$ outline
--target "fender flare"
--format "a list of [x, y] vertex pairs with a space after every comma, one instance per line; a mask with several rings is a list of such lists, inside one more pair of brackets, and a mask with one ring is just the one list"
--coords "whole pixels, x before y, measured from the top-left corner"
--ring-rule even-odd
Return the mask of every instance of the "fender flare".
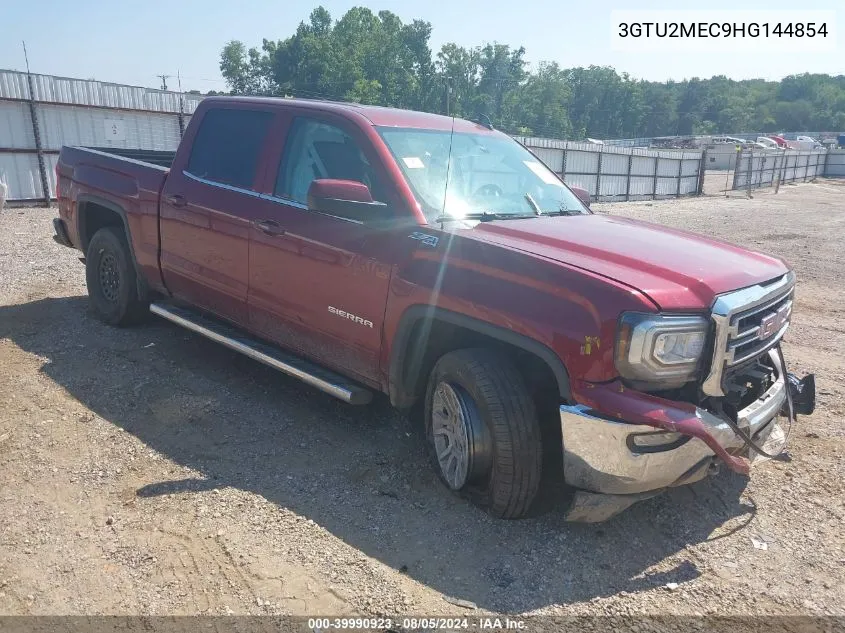
[[557, 383], [560, 397], [568, 402], [572, 399], [569, 375], [562, 361], [553, 350], [536, 340], [508, 329], [456, 312], [434, 306], [415, 305], [408, 308], [401, 317], [391, 347], [388, 374], [388, 391], [391, 403], [398, 408], [409, 408], [416, 399], [413, 390], [415, 384], [419, 377], [407, 375], [404, 369], [409, 353], [413, 353], [411, 337], [416, 325], [422, 320], [440, 321], [468, 329], [523, 350], [537, 357], [544, 362], [552, 373]]
[[129, 249], [131, 259], [136, 272], [138, 297], [145, 297], [149, 291], [149, 286], [139, 267], [136, 257], [127, 215], [125, 209], [116, 203], [102, 197], [86, 193], [78, 196], [76, 200], [77, 210], [77, 233], [79, 237], [81, 250], [86, 254], [88, 244], [93, 236], [88, 234], [87, 227], [83, 238], [83, 214], [79, 211], [81, 207], [89, 203], [95, 204], [114, 212], [121, 220]]
[[[130, 229], [126, 212], [121, 206], [107, 199], [91, 194], [81, 194], [76, 198], [77, 210], [84, 205], [91, 203], [108, 209], [118, 215], [121, 219], [134, 262], [135, 260], [134, 248], [132, 244]], [[80, 245], [84, 251], [88, 245], [83, 237], [83, 215], [77, 211], [77, 233], [80, 237]], [[89, 235], [86, 230], [85, 235], [88, 243], [93, 235]]]

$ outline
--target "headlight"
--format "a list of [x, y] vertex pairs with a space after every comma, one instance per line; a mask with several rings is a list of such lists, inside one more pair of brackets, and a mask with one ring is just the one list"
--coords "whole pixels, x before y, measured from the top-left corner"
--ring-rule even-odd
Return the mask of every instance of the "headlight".
[[706, 342], [709, 325], [705, 317], [683, 316], [670, 316], [636, 313], [624, 313], [621, 317], [616, 345], [615, 356], [617, 369], [623, 377], [633, 380], [682, 384], [694, 376]]

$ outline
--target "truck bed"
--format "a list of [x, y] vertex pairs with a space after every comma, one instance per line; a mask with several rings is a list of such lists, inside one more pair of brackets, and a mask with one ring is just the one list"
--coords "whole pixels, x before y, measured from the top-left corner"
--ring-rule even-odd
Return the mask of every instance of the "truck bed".
[[138, 162], [146, 162], [161, 167], [169, 168], [173, 162], [176, 152], [172, 151], [133, 149], [106, 147], [91, 147], [85, 146], [77, 149], [84, 149], [93, 150], [102, 153], [131, 159]]
[[158, 233], [159, 198], [176, 152], [110, 148], [64, 147], [61, 151], [56, 167], [60, 218], [64, 224], [68, 239], [75, 248], [85, 251], [92, 235], [99, 225], [92, 218], [102, 217], [102, 213], [112, 211], [119, 215], [128, 235], [134, 256], [145, 277], [150, 280], [159, 280], [158, 257], [159, 240]]

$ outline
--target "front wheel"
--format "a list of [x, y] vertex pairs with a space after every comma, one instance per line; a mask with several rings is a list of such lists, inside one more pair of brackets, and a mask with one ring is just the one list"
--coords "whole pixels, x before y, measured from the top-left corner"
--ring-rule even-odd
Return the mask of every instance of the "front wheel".
[[96, 316], [108, 324], [121, 326], [135, 323], [142, 319], [147, 312], [147, 304], [138, 298], [137, 277], [127, 242], [124, 233], [113, 227], [104, 227], [95, 233], [89, 244], [86, 256], [86, 279], [90, 302]]
[[527, 514], [540, 486], [542, 463], [542, 441], [536, 407], [518, 371], [505, 357], [486, 349], [467, 349], [448, 353], [439, 359], [430, 375], [425, 400], [426, 433], [433, 462], [441, 478], [450, 489], [464, 495], [494, 516], [502, 518], [520, 518]]

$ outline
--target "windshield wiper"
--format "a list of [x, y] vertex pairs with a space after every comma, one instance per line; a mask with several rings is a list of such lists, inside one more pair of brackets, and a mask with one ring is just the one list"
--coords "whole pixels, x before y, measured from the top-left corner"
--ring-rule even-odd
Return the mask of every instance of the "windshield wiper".
[[555, 211], [543, 212], [543, 215], [550, 216], [567, 216], [582, 215], [582, 212], [575, 209], [569, 209], [562, 207]]
[[482, 212], [468, 213], [460, 217], [449, 215], [442, 215], [434, 219], [434, 222], [459, 221], [464, 220], [478, 220], [482, 222], [497, 220], [519, 219], [534, 218], [538, 216], [531, 214], [521, 214], [499, 213], [495, 213], [487, 211]]
[[562, 205], [557, 211], [543, 211], [531, 195], [530, 193], [526, 193], [524, 197], [527, 202], [531, 207], [534, 212], [535, 216], [561, 216], [580, 215], [581, 213], [575, 209], [571, 210]]
[[526, 193], [524, 197], [527, 202], [534, 212], [536, 216], [542, 215], [543, 213], [540, 207], [531, 195], [530, 193]]

